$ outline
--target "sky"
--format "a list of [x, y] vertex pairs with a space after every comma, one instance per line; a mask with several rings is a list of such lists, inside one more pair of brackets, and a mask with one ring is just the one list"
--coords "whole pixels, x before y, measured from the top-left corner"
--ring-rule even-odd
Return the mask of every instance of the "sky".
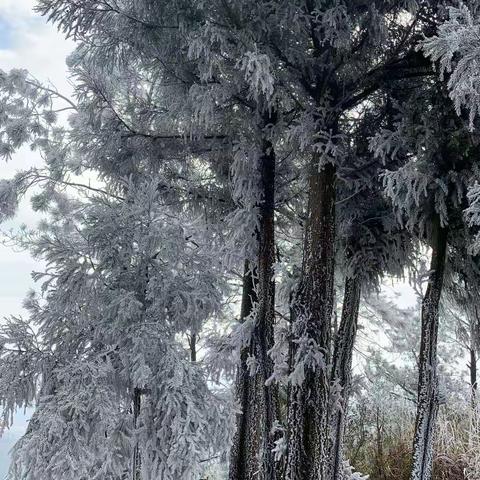
[[[70, 94], [71, 90], [68, 80], [65, 63], [66, 56], [73, 50], [73, 44], [56, 31], [54, 27], [33, 11], [35, 0], [0, 0], [0, 69], [7, 71], [13, 68], [25, 68], [39, 80], [52, 83], [63, 93]], [[33, 260], [27, 252], [14, 251], [9, 247], [0, 244], [0, 322], [5, 316], [22, 314], [22, 302], [27, 291], [33, 287], [31, 272], [42, 268], [41, 264]], [[9, 462], [8, 452], [25, 429], [30, 412], [20, 412], [16, 415], [14, 426], [0, 438], [0, 480], [5, 477]], [[17, 171], [33, 165], [38, 161], [37, 154], [25, 149], [16, 155], [7, 163], [0, 163], [0, 178], [10, 178]], [[34, 227], [40, 218], [30, 209], [28, 200], [22, 203], [15, 219], [1, 226], [2, 231], [18, 228], [20, 224], [26, 224], [30, 227]]]

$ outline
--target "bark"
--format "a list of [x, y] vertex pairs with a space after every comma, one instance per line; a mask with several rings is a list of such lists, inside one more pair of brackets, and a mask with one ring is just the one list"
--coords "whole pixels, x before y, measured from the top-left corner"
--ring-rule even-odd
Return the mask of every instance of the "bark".
[[430, 480], [432, 476], [433, 450], [433, 440], [438, 409], [437, 345], [439, 314], [439, 305], [442, 291], [447, 249], [447, 230], [441, 227], [439, 219], [437, 215], [434, 221], [431, 263], [427, 289], [422, 304], [422, 325], [419, 364], [418, 399], [413, 448], [413, 462], [411, 480]]
[[197, 361], [197, 334], [193, 333], [192, 332], [189, 338], [190, 359], [193, 364]]
[[[140, 471], [140, 462], [141, 464], [139, 446], [137, 440], [133, 449], [132, 468], [132, 479], [136, 480], [140, 479], [141, 472]], [[133, 398], [133, 426], [136, 431], [138, 418], [140, 413], [141, 401], [141, 394], [140, 389], [134, 387]]]
[[477, 381], [477, 364], [476, 351], [474, 347], [470, 347], [470, 361], [468, 365], [470, 374], [470, 380], [472, 400], [472, 405], [475, 406], [476, 404], [478, 384]]
[[335, 215], [335, 180], [336, 170], [334, 165], [328, 164], [319, 170], [318, 163], [318, 156], [314, 155], [311, 167], [309, 192], [308, 216], [305, 234], [302, 271], [297, 294], [293, 307], [292, 330], [293, 340], [290, 345], [290, 360], [292, 369], [299, 346], [296, 339], [307, 338], [312, 344], [314, 349], [323, 354], [324, 366], [308, 364], [305, 367], [305, 378], [301, 385], [291, 385], [289, 391], [287, 428], [288, 438], [288, 451], [285, 478], [289, 480], [321, 480], [326, 479], [328, 450], [328, 411], [330, 379], [325, 368], [330, 362], [331, 329], [333, 302]]
[[[251, 380], [247, 365], [247, 361], [249, 353], [249, 348], [244, 348], [241, 352], [240, 364], [237, 369], [236, 384], [236, 398], [239, 403], [241, 411], [236, 418], [236, 428], [230, 453], [229, 480], [243, 480], [247, 478], [247, 467], [246, 456], [248, 440], [248, 427], [251, 422], [252, 415], [250, 402]], [[241, 323], [250, 315], [257, 300], [253, 268], [248, 262], [245, 262], [243, 281], [243, 286], [240, 319]]]
[[274, 480], [276, 476], [274, 457], [272, 450], [274, 446], [272, 432], [278, 409], [277, 386], [273, 383], [266, 384], [273, 373], [273, 362], [268, 353], [274, 345], [275, 299], [274, 265], [275, 261], [275, 226], [274, 221], [275, 199], [275, 157], [272, 144], [265, 140], [263, 147], [264, 154], [261, 160], [261, 175], [264, 198], [260, 208], [259, 258], [258, 269], [258, 294], [259, 300], [257, 321], [254, 336], [255, 356], [259, 365], [256, 377], [258, 384], [256, 392], [258, 400], [255, 404], [257, 410], [256, 420], [259, 424], [259, 444], [262, 454], [262, 463], [260, 473], [256, 478], [268, 480]]
[[[241, 386], [236, 392], [242, 404], [242, 414], [237, 420], [237, 432], [232, 450], [229, 480], [276, 480], [274, 456], [272, 450], [274, 446], [272, 432], [278, 408], [277, 389], [276, 384], [266, 384], [273, 372], [273, 363], [268, 354], [274, 343], [275, 297], [274, 271], [275, 255], [274, 218], [275, 198], [274, 193], [275, 185], [275, 156], [272, 144], [265, 139], [263, 146], [263, 154], [260, 160], [260, 169], [263, 200], [260, 206], [260, 224], [258, 233], [259, 247], [258, 262], [256, 266], [257, 280], [250, 282], [257, 295], [251, 297], [257, 304], [256, 322], [248, 350], [242, 353], [240, 380]], [[248, 356], [255, 358], [256, 368], [253, 375], [249, 375], [246, 363]]]
[[353, 350], [356, 336], [360, 301], [361, 283], [358, 277], [346, 277], [341, 321], [335, 341], [332, 370], [332, 381], [340, 390], [340, 397], [336, 405], [332, 405], [330, 424], [330, 462], [331, 473], [329, 477], [333, 480], [342, 480], [342, 465], [343, 459], [342, 452], [345, 429], [346, 415], [348, 404], [351, 382], [351, 373]]

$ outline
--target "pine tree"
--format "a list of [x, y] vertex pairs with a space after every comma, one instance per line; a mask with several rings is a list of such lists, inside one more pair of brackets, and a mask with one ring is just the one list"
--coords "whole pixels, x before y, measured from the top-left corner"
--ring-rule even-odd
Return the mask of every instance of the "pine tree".
[[[461, 119], [457, 118], [439, 82], [433, 82], [413, 91], [412, 98], [405, 103], [394, 130], [381, 132], [374, 143], [374, 148], [405, 159], [405, 164], [395, 171], [386, 172], [384, 177], [387, 195], [392, 198], [400, 222], [408, 227], [421, 240], [426, 241], [432, 250], [429, 278], [422, 304], [422, 327], [419, 363], [418, 403], [413, 456], [412, 479], [430, 479], [432, 472], [433, 441], [438, 405], [437, 347], [440, 302], [447, 263], [448, 237], [463, 226], [458, 220], [464, 207], [465, 193], [471, 174], [472, 160], [468, 131]], [[442, 132], [438, 137], [435, 132]]]
[[[329, 458], [331, 478], [342, 479], [344, 459], [342, 453], [351, 384], [351, 370], [362, 292], [366, 297], [378, 289], [384, 276], [393, 277], [402, 277], [410, 259], [413, 245], [411, 235], [392, 219], [391, 207], [384, 197], [380, 177], [382, 166], [374, 160], [370, 151], [368, 139], [374, 134], [385, 119], [385, 112], [388, 102], [381, 102], [365, 111], [360, 122], [354, 120], [351, 134], [352, 144], [346, 162], [339, 167], [339, 175], [342, 180], [337, 207], [339, 213], [338, 226], [338, 248], [337, 261], [343, 268], [344, 283], [342, 309], [340, 322], [334, 337], [331, 376], [330, 423], [330, 447]], [[379, 95], [382, 101], [384, 95]]]
[[[221, 306], [222, 287], [210, 254], [208, 235], [202, 238], [194, 222], [179, 218], [175, 221], [158, 200], [158, 180], [146, 178], [142, 184], [129, 184], [124, 200], [96, 196], [86, 202], [58, 200], [52, 211], [55, 220], [38, 234], [26, 234], [20, 241], [46, 259], [51, 268], [38, 276], [43, 282], [44, 299], [28, 298], [29, 322], [14, 318], [2, 331], [2, 384], [11, 375], [23, 378], [23, 397], [13, 386], [3, 391], [2, 400], [7, 416], [17, 405], [37, 399], [37, 409], [27, 432], [14, 450], [13, 478], [118, 478], [129, 472], [141, 472], [142, 478], [197, 478], [202, 460], [211, 456], [215, 444], [223, 450], [228, 433], [226, 406], [217, 393], [210, 390], [201, 367], [190, 362], [186, 348], [180, 341], [181, 335], [203, 322]], [[35, 342], [23, 346], [20, 328], [35, 325]], [[26, 368], [32, 373], [27, 377], [21, 374]], [[196, 241], [194, 245], [188, 240], [191, 234]]]

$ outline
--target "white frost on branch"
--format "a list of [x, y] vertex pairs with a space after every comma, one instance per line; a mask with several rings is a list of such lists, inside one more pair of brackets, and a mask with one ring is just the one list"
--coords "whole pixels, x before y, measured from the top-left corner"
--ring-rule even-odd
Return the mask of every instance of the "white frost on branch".
[[473, 129], [475, 117], [480, 113], [480, 23], [478, 18], [473, 15], [465, 4], [461, 3], [458, 7], [449, 7], [449, 18], [438, 27], [436, 35], [425, 39], [420, 45], [425, 54], [434, 62], [438, 62], [441, 79], [447, 78], [450, 97], [454, 103], [457, 114], [461, 115], [462, 107], [468, 111], [470, 129]]

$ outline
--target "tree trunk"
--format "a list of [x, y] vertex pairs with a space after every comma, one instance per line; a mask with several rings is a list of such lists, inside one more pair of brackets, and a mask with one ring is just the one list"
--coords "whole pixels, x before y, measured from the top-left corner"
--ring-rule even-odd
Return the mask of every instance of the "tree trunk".
[[192, 332], [190, 335], [189, 339], [190, 359], [193, 364], [197, 361], [197, 334], [196, 334]]
[[468, 365], [470, 374], [470, 381], [471, 389], [472, 405], [474, 406], [476, 405], [477, 391], [478, 387], [477, 378], [477, 364], [476, 351], [473, 345], [470, 349], [470, 361]]
[[437, 344], [439, 316], [439, 306], [442, 290], [447, 248], [447, 230], [441, 227], [438, 215], [435, 216], [433, 230], [432, 253], [430, 272], [427, 289], [422, 304], [422, 321], [421, 342], [419, 360], [418, 400], [413, 449], [413, 464], [411, 476], [411, 480], [430, 480], [432, 475], [433, 451], [433, 440], [438, 407], [437, 349]]
[[319, 170], [318, 156], [314, 155], [312, 159], [309, 190], [308, 218], [305, 233], [302, 272], [297, 294], [292, 309], [292, 340], [290, 344], [290, 363], [292, 371], [289, 393], [287, 429], [288, 437], [288, 451], [285, 478], [289, 480], [322, 480], [326, 479], [328, 451], [328, 411], [330, 379], [326, 369], [330, 361], [331, 328], [333, 304], [335, 219], [335, 166], [329, 163]]
[[360, 301], [361, 285], [359, 277], [347, 277], [345, 281], [344, 298], [340, 325], [336, 337], [332, 362], [332, 383], [339, 396], [332, 406], [330, 424], [331, 428], [330, 437], [330, 463], [331, 473], [329, 477], [333, 480], [341, 480], [343, 459], [342, 450], [344, 437], [346, 416], [351, 382], [351, 372], [353, 351], [357, 328]]
[[275, 297], [274, 271], [275, 255], [274, 230], [275, 188], [275, 156], [272, 144], [265, 139], [263, 146], [263, 152], [260, 162], [261, 185], [263, 192], [263, 200], [260, 206], [260, 222], [258, 234], [259, 246], [258, 263], [256, 269], [258, 280], [252, 283], [257, 296], [251, 297], [257, 302], [255, 325], [248, 351], [242, 353], [242, 369], [246, 367], [246, 360], [249, 356], [255, 360], [254, 372], [242, 371], [243, 387], [237, 392], [242, 401], [243, 412], [237, 424], [237, 435], [243, 436], [243, 445], [233, 445], [229, 480], [275, 480], [276, 476], [273, 447], [272, 429], [276, 420], [277, 404], [277, 386], [266, 382], [273, 373], [273, 363], [268, 354], [274, 343]]
[[[137, 429], [138, 418], [140, 414], [141, 402], [141, 394], [140, 389], [134, 387], [133, 396], [133, 426], [135, 430]], [[138, 442], [136, 439], [133, 451], [132, 466], [132, 480], [136, 480], [140, 479], [140, 454]], [[136, 430], [134, 434], [136, 435]]]
[[[241, 354], [240, 363], [237, 369], [236, 384], [236, 398], [240, 405], [241, 411], [236, 418], [236, 428], [230, 453], [229, 480], [245, 480], [247, 478], [247, 459], [246, 461], [248, 438], [248, 426], [250, 425], [252, 415], [250, 402], [251, 380], [247, 364], [247, 360], [249, 355], [249, 348], [247, 347], [242, 349]], [[257, 300], [253, 268], [248, 262], [245, 262], [243, 281], [243, 286], [240, 319], [243, 323], [251, 313]]]
[[261, 159], [261, 177], [264, 198], [260, 208], [260, 220], [258, 278], [258, 313], [254, 337], [255, 343], [255, 357], [258, 361], [258, 383], [257, 390], [258, 400], [255, 404], [256, 408], [256, 422], [260, 423], [259, 438], [259, 444], [262, 454], [262, 464], [260, 474], [254, 478], [269, 480], [274, 480], [276, 476], [274, 457], [272, 450], [274, 446], [272, 432], [278, 409], [277, 386], [273, 383], [266, 384], [273, 373], [273, 362], [268, 352], [274, 345], [275, 299], [274, 265], [275, 261], [274, 211], [275, 207], [275, 157], [272, 144], [265, 140], [263, 147], [263, 155]]

